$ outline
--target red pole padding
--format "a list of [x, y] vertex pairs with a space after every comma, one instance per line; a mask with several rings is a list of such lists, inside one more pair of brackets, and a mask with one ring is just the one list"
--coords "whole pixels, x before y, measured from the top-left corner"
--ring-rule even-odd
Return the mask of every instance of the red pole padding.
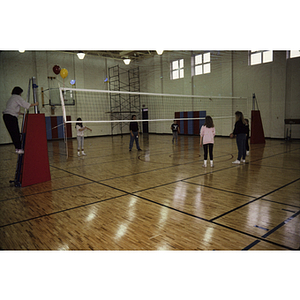
[[39, 183], [45, 182], [51, 180], [50, 170], [49, 163], [47, 142], [46, 129], [45, 114], [27, 114], [25, 121], [25, 141], [23, 163], [21, 185], [23, 187]]
[[261, 118], [260, 111], [258, 110], [252, 110], [251, 113], [251, 121], [250, 144], [263, 144], [265, 143], [265, 139], [263, 127]]

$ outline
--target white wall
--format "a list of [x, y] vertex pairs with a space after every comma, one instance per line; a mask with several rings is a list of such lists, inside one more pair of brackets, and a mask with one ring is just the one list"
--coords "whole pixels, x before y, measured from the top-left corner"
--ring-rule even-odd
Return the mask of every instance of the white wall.
[[[300, 80], [300, 58], [286, 59], [286, 51], [274, 51], [273, 62], [254, 66], [248, 66], [248, 51], [211, 51], [211, 73], [191, 77], [191, 55], [198, 51], [165, 51], [162, 56], [156, 56], [142, 61], [132, 62], [129, 66], [125, 66], [122, 61], [91, 56], [86, 56], [83, 60], [79, 60], [76, 55], [52, 51], [27, 51], [23, 54], [16, 51], [0, 51], [0, 110], [4, 110], [8, 99], [14, 86], [21, 86], [24, 91], [22, 97], [26, 98], [29, 78], [36, 77], [38, 88], [38, 100], [41, 104], [41, 88], [48, 89], [48, 76], [56, 76], [56, 82], [71, 88], [70, 79], [76, 79], [76, 88], [97, 89], [108, 90], [108, 84], [103, 81], [108, 76], [107, 68], [117, 65], [125, 69], [139, 67], [141, 92], [199, 95], [249, 97], [244, 114], [250, 119], [252, 104], [252, 93], [256, 94], [266, 137], [277, 138], [284, 138], [285, 130], [284, 118], [300, 118], [300, 107], [299, 103], [300, 91], [299, 84]], [[149, 108], [149, 116], [155, 118], [166, 118], [171, 111], [200, 110], [201, 105], [183, 103], [180, 110], [174, 101], [167, 101], [159, 104], [143, 99], [141, 104]], [[170, 80], [170, 61], [181, 58], [185, 59], [185, 75], [184, 79]], [[217, 134], [227, 136], [233, 128], [233, 119], [215, 122]], [[150, 123], [151, 132], [170, 133], [170, 123]], [[12, 143], [1, 117], [0, 124], [0, 144]], [[111, 133], [111, 125], [93, 126], [93, 135], [105, 135]], [[64, 81], [59, 75], [55, 75], [52, 69], [55, 64], [68, 70], [68, 76]], [[228, 113], [218, 102], [212, 114], [221, 116]], [[300, 138], [300, 125], [293, 125], [292, 130], [292, 138]], [[51, 108], [48, 104], [44, 108], [40, 105], [40, 112], [47, 116], [51, 116]], [[72, 120], [76, 119], [80, 113], [76, 107], [68, 108], [72, 115]], [[56, 106], [55, 115], [62, 115], [61, 106]], [[120, 132], [119, 128], [115, 128], [114, 133]], [[230, 108], [233, 115], [235, 106]], [[73, 135], [75, 137], [75, 130], [72, 125]], [[47, 96], [44, 103], [48, 103]]]
[[[152, 92], [154, 88], [162, 87], [161, 90], [165, 93], [184, 94], [244, 97], [248, 97], [247, 109], [243, 112], [247, 118], [251, 119], [252, 99], [253, 92], [255, 93], [261, 113], [265, 136], [272, 138], [285, 138], [285, 127], [284, 120], [290, 118], [300, 119], [300, 58], [286, 59], [286, 51], [274, 51], [273, 56], [273, 62], [258, 65], [248, 66], [248, 51], [211, 51], [211, 73], [197, 76], [191, 77], [190, 66], [190, 62], [191, 52], [178, 52], [172, 53], [165, 52], [162, 57], [163, 62], [161, 67], [155, 62], [155, 58], [149, 59], [153, 61], [147, 65], [152, 66], [151, 77], [147, 78], [147, 85], [143, 91]], [[185, 77], [182, 79], [170, 80], [170, 61], [181, 58], [185, 58]], [[218, 124], [219, 128], [216, 125], [217, 134], [226, 136], [233, 126], [234, 118], [230, 121], [227, 120]], [[300, 126], [295, 124], [292, 128], [292, 138], [300, 138]], [[163, 72], [163, 77], [158, 85], [158, 79]], [[223, 111], [219, 110], [219, 115], [222, 115]], [[195, 54], [199, 52], [194, 51]]]

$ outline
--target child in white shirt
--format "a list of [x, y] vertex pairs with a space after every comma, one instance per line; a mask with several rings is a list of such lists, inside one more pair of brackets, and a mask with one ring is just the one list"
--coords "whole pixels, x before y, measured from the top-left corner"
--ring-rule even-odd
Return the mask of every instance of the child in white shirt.
[[215, 129], [212, 118], [210, 116], [206, 116], [204, 125], [201, 127], [200, 134], [200, 146], [201, 148], [203, 144], [204, 154], [204, 162], [203, 167], [207, 167], [207, 163], [208, 151], [209, 149], [210, 163], [211, 167], [213, 167], [214, 166], [213, 161], [213, 149], [214, 143]]
[[[80, 149], [83, 156], [84, 155], [85, 157], [86, 153], [84, 151], [84, 132], [85, 130], [89, 130], [92, 131], [91, 129], [85, 126], [83, 126], [81, 122], [79, 123], [80, 122], [76, 123], [77, 136], [78, 148], [78, 156], [80, 156]], [[77, 121], [82, 121], [82, 119], [80, 118], [78, 118]]]

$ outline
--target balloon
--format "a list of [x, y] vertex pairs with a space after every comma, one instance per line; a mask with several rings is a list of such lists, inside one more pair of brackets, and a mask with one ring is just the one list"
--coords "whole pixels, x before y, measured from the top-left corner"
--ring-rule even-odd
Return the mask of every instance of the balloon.
[[60, 70], [60, 75], [63, 79], [67, 77], [68, 75], [68, 71], [64, 68]]
[[55, 65], [53, 68], [53, 72], [57, 75], [60, 73], [61, 69], [58, 65]]
[[74, 85], [76, 81], [73, 79], [70, 81], [71, 86], [72, 85]]

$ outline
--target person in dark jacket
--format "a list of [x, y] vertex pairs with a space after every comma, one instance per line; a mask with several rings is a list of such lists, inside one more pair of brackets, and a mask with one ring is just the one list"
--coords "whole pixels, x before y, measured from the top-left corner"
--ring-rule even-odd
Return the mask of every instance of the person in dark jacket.
[[242, 158], [242, 162], [245, 163], [246, 151], [246, 145], [247, 129], [245, 120], [242, 112], [238, 111], [235, 112], [236, 120], [233, 132], [230, 135], [231, 139], [232, 138], [236, 137], [236, 141], [238, 150], [238, 159], [231, 163], [236, 164], [240, 164]]
[[[136, 146], [138, 151], [141, 151], [141, 149], [139, 145], [139, 139], [138, 123], [136, 121], [132, 122], [134, 121], [130, 122], [130, 127], [129, 125], [130, 133], [130, 138], [129, 151], [131, 151], [133, 146], [134, 141], [136, 142]], [[136, 115], [132, 115], [132, 120], [136, 120]]]
[[247, 119], [245, 119], [246, 125], [245, 123], [247, 131], [246, 136], [246, 155], [249, 155], [249, 149], [250, 151], [249, 142], [249, 136], [250, 132], [249, 127], [249, 120]]

